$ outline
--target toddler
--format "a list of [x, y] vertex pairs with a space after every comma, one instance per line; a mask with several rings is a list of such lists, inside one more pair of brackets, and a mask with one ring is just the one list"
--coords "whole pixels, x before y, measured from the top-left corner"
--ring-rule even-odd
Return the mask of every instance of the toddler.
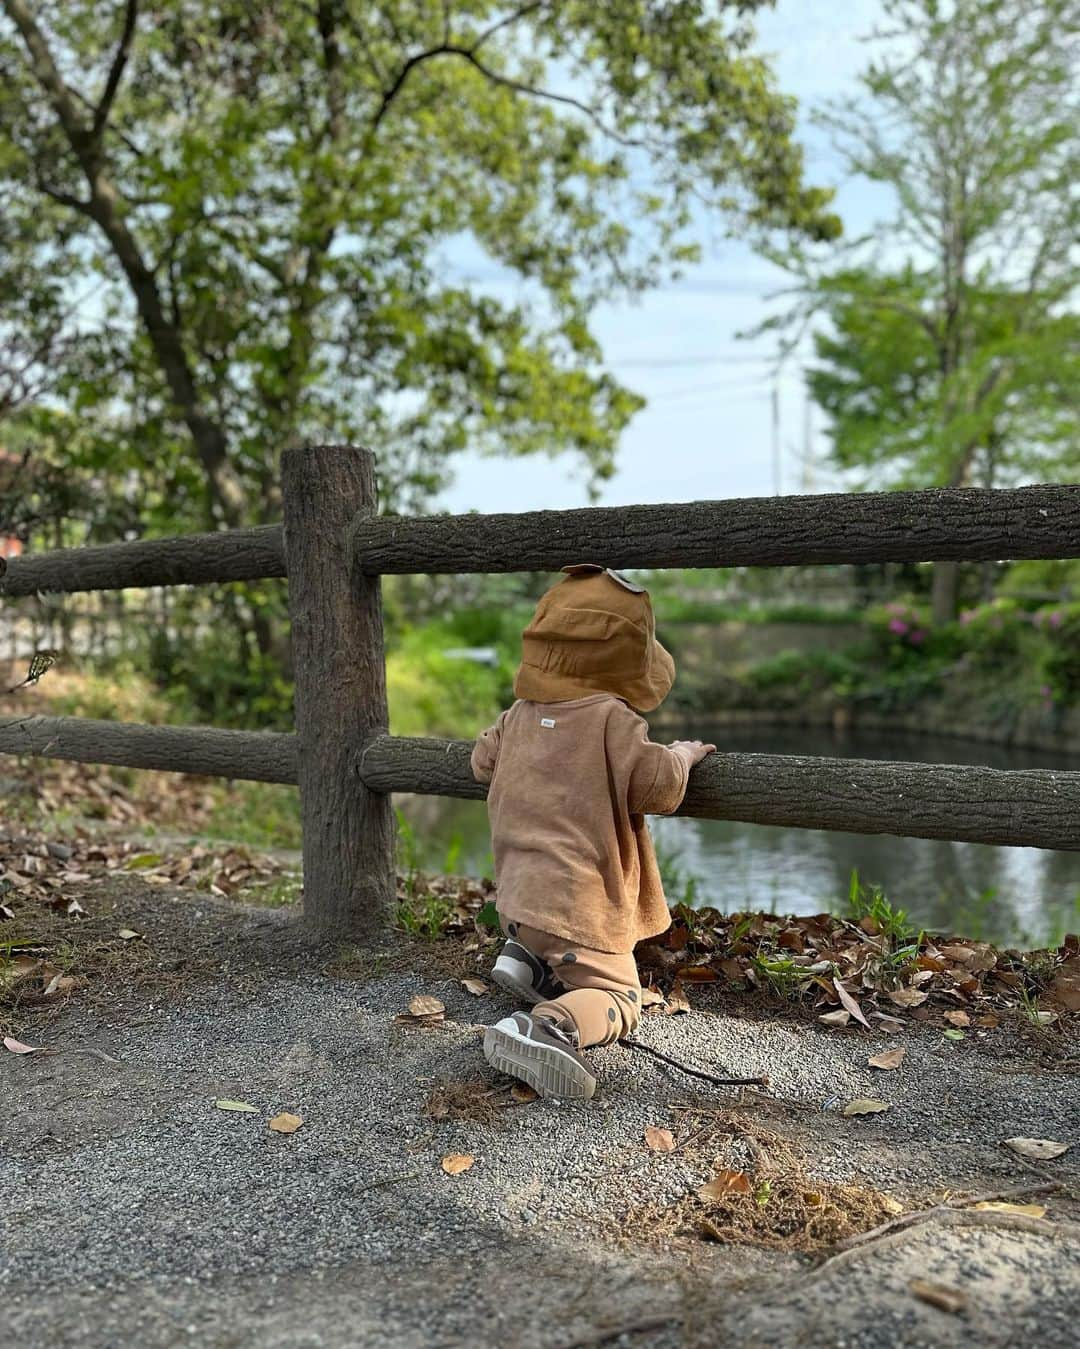
[[595, 1092], [596, 1078], [580, 1050], [627, 1036], [638, 1026], [642, 992], [633, 953], [636, 943], [665, 931], [671, 920], [644, 815], [671, 813], [683, 800], [690, 768], [716, 747], [686, 740], [666, 746], [651, 742], [641, 712], [657, 708], [673, 685], [674, 660], [656, 639], [652, 604], [644, 588], [595, 563], [564, 567], [565, 577], [544, 595], [523, 635], [523, 655], [513, 686], [517, 699], [478, 740], [471, 759], [475, 779], [490, 784], [488, 799], [500, 920], [506, 941], [493, 969], [493, 980], [534, 1010], [515, 1013], [487, 1029], [483, 1053], [494, 1067], [529, 1084], [542, 1095], [588, 1099]]

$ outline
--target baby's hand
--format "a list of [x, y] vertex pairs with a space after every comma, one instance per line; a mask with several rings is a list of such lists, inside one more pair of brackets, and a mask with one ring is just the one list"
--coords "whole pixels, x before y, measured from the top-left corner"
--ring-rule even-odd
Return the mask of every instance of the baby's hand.
[[674, 741], [669, 748], [676, 750], [681, 750], [687, 754], [691, 766], [695, 765], [705, 758], [708, 754], [716, 751], [716, 745], [706, 743], [696, 740]]

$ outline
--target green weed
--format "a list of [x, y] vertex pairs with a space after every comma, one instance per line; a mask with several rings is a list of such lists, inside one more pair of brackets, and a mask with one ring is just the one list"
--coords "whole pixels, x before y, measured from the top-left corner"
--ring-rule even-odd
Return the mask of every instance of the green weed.
[[[851, 920], [857, 923], [866, 918], [872, 919], [881, 934], [887, 937], [894, 951], [911, 943], [916, 934], [904, 909], [894, 908], [879, 885], [866, 885], [861, 882], [857, 869], [852, 869], [848, 897], [848, 909]], [[914, 942], [916, 950], [919, 942]]]
[[447, 897], [420, 891], [408, 896], [398, 904], [396, 918], [398, 926], [411, 935], [434, 941], [439, 937], [455, 911], [455, 902]]

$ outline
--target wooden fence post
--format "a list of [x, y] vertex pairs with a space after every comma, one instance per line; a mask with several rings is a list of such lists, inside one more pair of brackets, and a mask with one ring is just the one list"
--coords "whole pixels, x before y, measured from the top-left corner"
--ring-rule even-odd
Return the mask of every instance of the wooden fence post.
[[357, 751], [367, 737], [385, 731], [388, 725], [380, 579], [352, 577], [346, 528], [358, 513], [376, 511], [375, 457], [368, 451], [346, 446], [313, 446], [287, 450], [282, 463], [284, 530], [295, 681], [295, 719], [298, 738], [306, 925], [317, 934], [372, 938], [389, 921], [394, 897], [394, 822], [390, 797], [368, 790], [356, 774]]

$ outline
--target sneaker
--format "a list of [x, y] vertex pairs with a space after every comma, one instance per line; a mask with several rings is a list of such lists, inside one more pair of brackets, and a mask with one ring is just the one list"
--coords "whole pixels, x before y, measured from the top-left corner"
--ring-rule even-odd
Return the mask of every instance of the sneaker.
[[492, 969], [492, 979], [501, 988], [529, 1005], [556, 998], [567, 990], [554, 975], [550, 966], [517, 941], [511, 939], [506, 941]]
[[598, 1081], [577, 1048], [577, 1037], [546, 1017], [535, 1017], [525, 1012], [516, 1012], [487, 1029], [484, 1038], [484, 1056], [494, 1068], [526, 1083], [541, 1095], [566, 1099], [591, 1099]]

